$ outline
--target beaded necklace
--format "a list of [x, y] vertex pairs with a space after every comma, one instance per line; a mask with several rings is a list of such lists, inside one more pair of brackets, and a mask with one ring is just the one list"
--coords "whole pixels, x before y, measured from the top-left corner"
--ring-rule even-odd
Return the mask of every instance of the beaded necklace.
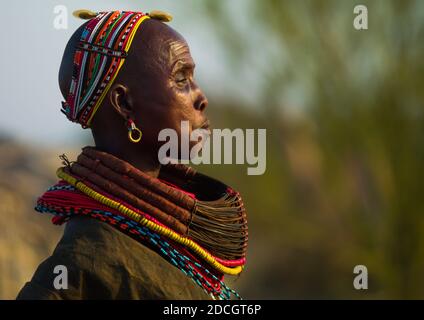
[[37, 212], [53, 214], [52, 223], [61, 224], [76, 216], [85, 216], [105, 222], [139, 242], [151, 248], [189, 277], [212, 297], [220, 299], [230, 299], [232, 295], [240, 299], [239, 295], [224, 283], [224, 274], [239, 275], [242, 271], [246, 262], [247, 228], [246, 212], [239, 194], [229, 187], [219, 181], [201, 174], [189, 167], [181, 165], [162, 166], [159, 178], [150, 177], [125, 161], [92, 147], [84, 147], [76, 161], [69, 161], [65, 155], [60, 156], [65, 166], [56, 170], [60, 181], [45, 192], [38, 200], [35, 208]]
[[[233, 294], [237, 299], [241, 299], [240, 295], [234, 290], [230, 288], [224, 283], [222, 274], [211, 271], [189, 253], [179, 248], [176, 244], [166, 240], [165, 238], [146, 227], [140, 225], [136, 222], [121, 215], [112, 212], [106, 208], [100, 209], [95, 209], [79, 207], [77, 208], [69, 206], [55, 207], [40, 199], [37, 203], [35, 210], [41, 213], [49, 213], [54, 215], [53, 220], [54, 224], [61, 224], [75, 216], [88, 216], [95, 219], [109, 224], [142, 243], [150, 245], [153, 249], [169, 262], [180, 270], [214, 299], [228, 300]], [[57, 196], [63, 196], [64, 192], [77, 192], [78, 190], [73, 186], [64, 181], [60, 181], [57, 184], [49, 188], [47, 192], [54, 193], [58, 193]]]

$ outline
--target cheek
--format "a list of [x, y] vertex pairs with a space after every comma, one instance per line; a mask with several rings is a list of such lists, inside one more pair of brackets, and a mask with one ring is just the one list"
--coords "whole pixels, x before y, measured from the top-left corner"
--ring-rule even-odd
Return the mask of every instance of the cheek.
[[198, 116], [196, 111], [194, 108], [192, 99], [190, 93], [184, 93], [186, 92], [182, 93], [178, 93], [176, 96], [174, 107], [177, 111], [176, 118], [178, 118], [180, 122], [186, 120], [184, 121], [189, 121], [191, 126], [195, 125], [196, 123], [196, 117]]
[[164, 107], [164, 111], [168, 113], [168, 123], [171, 127], [179, 130], [181, 125], [181, 121], [190, 121], [190, 125], [194, 125], [192, 123], [195, 119], [195, 112], [190, 92], [173, 87], [171, 87], [169, 93], [169, 99], [166, 106]]
[[189, 134], [192, 130], [192, 126], [196, 126], [196, 113], [194, 109], [191, 94], [191, 90], [182, 90], [169, 84], [165, 85], [162, 83], [162, 90], [154, 90], [149, 96], [139, 97], [138, 101], [141, 101], [138, 110], [137, 115], [138, 122], [142, 128], [145, 138], [152, 142], [157, 141], [159, 132], [163, 129], [174, 129], [180, 138], [181, 132], [181, 121], [189, 121]]

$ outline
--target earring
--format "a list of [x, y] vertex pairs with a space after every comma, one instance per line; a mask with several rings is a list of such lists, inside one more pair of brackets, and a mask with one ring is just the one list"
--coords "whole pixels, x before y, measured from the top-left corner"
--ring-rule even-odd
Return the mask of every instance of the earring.
[[[138, 143], [141, 139], [142, 135], [142, 131], [138, 128], [136, 126], [133, 120], [131, 119], [129, 119], [127, 123], [128, 131], [128, 136], [130, 141], [134, 143]], [[135, 138], [134, 136], [134, 131], [136, 136]]]

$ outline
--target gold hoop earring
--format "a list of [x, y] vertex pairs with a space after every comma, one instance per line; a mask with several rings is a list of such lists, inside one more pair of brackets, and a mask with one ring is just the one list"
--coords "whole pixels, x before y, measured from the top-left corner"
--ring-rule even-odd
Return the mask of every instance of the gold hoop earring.
[[[128, 123], [128, 136], [130, 141], [134, 143], [138, 143], [141, 139], [142, 135], [142, 131], [138, 128], [136, 126], [133, 120], [129, 118]], [[133, 136], [134, 132], [136, 133], [136, 137]]]

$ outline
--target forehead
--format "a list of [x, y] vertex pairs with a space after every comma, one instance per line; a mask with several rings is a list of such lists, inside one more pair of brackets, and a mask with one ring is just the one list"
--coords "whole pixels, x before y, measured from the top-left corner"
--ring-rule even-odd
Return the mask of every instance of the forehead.
[[169, 55], [168, 59], [172, 69], [179, 67], [194, 68], [194, 62], [191, 55], [190, 50], [188, 45], [184, 39], [180, 39], [176, 40], [169, 40], [167, 44], [167, 50]]
[[152, 19], [147, 20], [141, 25], [140, 32], [136, 34], [136, 40], [131, 49], [130, 55], [136, 56], [136, 59], [145, 66], [151, 66], [160, 67], [160, 69], [172, 69], [176, 66], [181, 65], [191, 66], [194, 67], [194, 63], [190, 51], [189, 47], [185, 39], [176, 31], [164, 23]]

